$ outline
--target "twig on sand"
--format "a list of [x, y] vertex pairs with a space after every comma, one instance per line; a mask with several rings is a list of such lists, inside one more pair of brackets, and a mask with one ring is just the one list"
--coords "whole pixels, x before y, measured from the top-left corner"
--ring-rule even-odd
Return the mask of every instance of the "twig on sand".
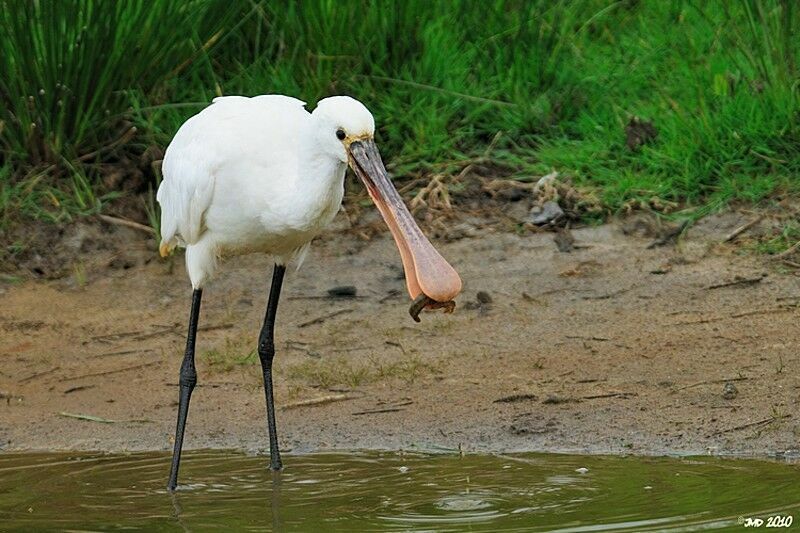
[[333, 394], [291, 403], [283, 406], [282, 409], [286, 410], [303, 407], [317, 406], [335, 402], [356, 399], [360, 396], [344, 394]]
[[594, 395], [584, 396], [580, 398], [587, 400], [609, 398], [616, 397], [620, 397], [624, 399], [630, 397], [639, 395], [634, 392], [612, 392], [608, 393]]
[[401, 295], [401, 291], [394, 289], [392, 289], [387, 292], [387, 294], [380, 299], [379, 298], [379, 303], [383, 303], [389, 299], [400, 296]]
[[795, 306], [784, 306], [776, 308], [764, 309], [755, 310], [737, 313], [730, 315], [731, 318], [740, 318], [754, 315], [763, 314], [774, 314], [779, 313], [792, 312]]
[[323, 322], [331, 318], [344, 314], [349, 313], [353, 311], [353, 309], [341, 309], [336, 311], [316, 318], [306, 322], [301, 323], [296, 327], [303, 328], [312, 325], [318, 324]]
[[525, 393], [523, 394], [515, 394], [499, 398], [493, 401], [493, 403], [515, 403], [525, 401], [533, 400], [537, 400], [537, 396], [535, 394]]
[[613, 298], [628, 292], [633, 288], [629, 287], [625, 288], [616, 291], [599, 295], [587, 295], [582, 297], [582, 299], [587, 300], [603, 300]]
[[799, 241], [793, 245], [786, 250], [774, 256], [773, 255], [773, 259], [782, 260], [790, 256], [800, 249], [800, 241]]
[[383, 409], [370, 410], [355, 412], [351, 414], [354, 416], [358, 416], [372, 414], [387, 413], [403, 411], [406, 409], [398, 408], [385, 408]]
[[729, 242], [735, 239], [741, 234], [745, 232], [760, 222], [764, 218], [764, 214], [759, 214], [756, 218], [737, 228], [726, 236], [723, 242]]
[[208, 331], [224, 329], [229, 329], [234, 327], [234, 324], [230, 323], [224, 323], [224, 324], [201, 326], [197, 329], [200, 331]]
[[741, 377], [731, 378], [727, 378], [711, 380], [706, 380], [697, 382], [675, 389], [676, 392], [695, 387], [702, 385], [724, 383], [729, 382], [744, 381], [752, 378], [742, 376]]
[[747, 278], [739, 276], [736, 276], [733, 280], [716, 284], [711, 285], [706, 287], [707, 290], [710, 290], [734, 286], [752, 285], [760, 282], [767, 276], [765, 273], [761, 273], [754, 277]]
[[61, 382], [68, 381], [72, 381], [89, 377], [94, 377], [108, 375], [121, 372], [138, 369], [154, 365], [157, 362], [153, 362], [145, 363], [122, 368], [113, 370], [92, 373], [75, 376], [69, 376], [62, 378], [57, 381]]
[[[107, 343], [119, 341], [125, 338], [130, 338], [135, 341], [139, 341], [165, 334], [174, 334], [182, 336], [178, 329], [180, 324], [176, 323], [171, 325], [161, 324], [150, 325], [153, 331], [147, 332], [144, 330], [138, 330], [107, 334], [90, 337], [90, 341], [83, 341], [83, 344], [87, 344], [92, 341]], [[234, 327], [234, 323], [224, 323], [220, 324], [199, 326], [198, 331], [210, 331], [224, 329], [229, 329]], [[117, 355], [121, 353], [111, 353], [110, 355]]]
[[144, 419], [118, 420], [114, 420], [81, 413], [59, 412], [59, 416], [77, 419], [86, 421], [109, 424], [114, 423], [152, 423], [152, 420]]
[[723, 430], [718, 431], [711, 434], [713, 436], [735, 431], [737, 431], [754, 427], [766, 426], [783, 419], [791, 418], [791, 414], [784, 414], [786, 415], [775, 416], [771, 416], [765, 419], [745, 424], [731, 428]]
[[398, 342], [390, 341], [385, 341], [386, 346], [387, 345], [392, 346], [399, 348], [404, 355], [406, 352], [402, 344]]
[[118, 421], [95, 416], [91, 415], [76, 413], [63, 412], [59, 412], [59, 416], [100, 423], [117, 423]]
[[79, 385], [81, 386], [76, 386], [68, 388], [69, 389], [64, 390], [63, 394], [69, 394], [75, 392], [92, 388], [94, 388], [94, 385]]
[[142, 354], [152, 352], [155, 350], [147, 348], [147, 349], [122, 350], [118, 351], [108, 352], [98, 354], [88, 357], [91, 358], [97, 358], [111, 356], [115, 356], [135, 354]]
[[34, 379], [54, 372], [60, 369], [60, 365], [53, 368], [45, 371], [35, 373], [22, 379], [18, 380], [18, 383], [23, 383]]
[[114, 225], [126, 227], [137, 230], [142, 231], [151, 235], [155, 235], [155, 231], [152, 227], [124, 218], [101, 214], [97, 217], [105, 222]]
[[396, 404], [393, 406], [385, 408], [361, 411], [350, 413], [354, 416], [358, 416], [371, 414], [388, 413], [395, 412], [404, 411], [403, 407], [413, 404], [414, 402], [409, 400], [401, 403]]
[[791, 312], [795, 310], [795, 305], [790, 306], [783, 306], [775, 308], [761, 309], [741, 312], [732, 314], [727, 317], [709, 317], [696, 320], [677, 322], [669, 325], [676, 326], [680, 326], [702, 324], [724, 320], [728, 318], [736, 319], [756, 315], [777, 314]]
[[90, 340], [103, 342], [116, 341], [126, 337], [138, 337], [134, 340], [141, 340], [142, 336], [150, 336], [167, 332], [176, 328], [177, 324], [171, 325], [155, 325], [150, 327], [158, 328], [158, 331], [147, 333], [143, 330], [138, 330], [115, 333], [93, 336]]

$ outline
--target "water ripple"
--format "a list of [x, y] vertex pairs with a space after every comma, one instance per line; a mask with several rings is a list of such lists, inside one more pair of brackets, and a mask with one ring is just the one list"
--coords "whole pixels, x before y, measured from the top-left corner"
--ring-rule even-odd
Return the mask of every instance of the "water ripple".
[[278, 475], [267, 470], [266, 458], [230, 452], [198, 451], [184, 454], [179, 491], [170, 495], [164, 487], [170, 456], [161, 453], [109, 454], [0, 454], [0, 521], [5, 529], [117, 530], [122, 529], [215, 529], [293, 531], [554, 531], [565, 532], [624, 531], [689, 531], [732, 528], [739, 516], [764, 518], [776, 514], [793, 514], [800, 521], [800, 490], [798, 465], [763, 461], [704, 458], [681, 459], [552, 455], [461, 456], [442, 454], [398, 454], [383, 452], [286, 456], [286, 470]]

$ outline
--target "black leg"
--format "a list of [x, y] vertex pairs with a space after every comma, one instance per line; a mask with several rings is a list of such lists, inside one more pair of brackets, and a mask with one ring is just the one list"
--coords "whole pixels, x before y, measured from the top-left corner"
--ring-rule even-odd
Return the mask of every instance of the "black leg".
[[202, 295], [202, 289], [195, 289], [193, 292], [185, 354], [180, 370], [179, 381], [180, 392], [179, 399], [179, 406], [173, 456], [168, 486], [169, 491], [173, 491], [176, 487], [186, 421], [191, 394], [197, 382], [197, 376], [195, 366], [195, 344], [198, 320]]
[[270, 469], [274, 471], [282, 470], [282, 466], [278, 444], [274, 407], [272, 373], [272, 364], [275, 352], [274, 345], [274, 327], [278, 303], [286, 266], [276, 264], [274, 268], [270, 292], [264, 322], [259, 336], [258, 351], [262, 367], [266, 400], [267, 419], [270, 447]]

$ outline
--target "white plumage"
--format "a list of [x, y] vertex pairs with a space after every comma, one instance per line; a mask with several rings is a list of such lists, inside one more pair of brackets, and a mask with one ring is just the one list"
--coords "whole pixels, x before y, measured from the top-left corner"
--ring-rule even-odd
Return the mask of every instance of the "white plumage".
[[213, 276], [218, 257], [254, 252], [271, 253], [275, 262], [265, 317], [257, 345], [262, 368], [270, 443], [270, 468], [279, 471], [282, 467], [278, 445], [272, 382], [272, 362], [275, 354], [274, 329], [277, 307], [287, 262], [301, 258], [313, 238], [334, 218], [343, 198], [343, 183], [348, 163], [364, 184], [395, 238], [405, 270], [407, 289], [414, 302], [408, 311], [416, 321], [422, 308], [453, 310], [455, 297], [461, 290], [461, 278], [424, 236], [389, 179], [374, 140], [374, 120], [367, 108], [356, 100], [342, 96], [323, 99], [311, 114], [304, 109], [304, 102], [287, 96], [270, 95], [248, 98], [235, 96], [218, 98], [211, 105], [184, 123], [167, 149], [163, 163], [163, 180], [156, 195], [161, 207], [162, 256], [178, 245], [186, 246], [186, 265], [193, 287], [187, 342], [179, 377], [180, 393], [174, 450], [168, 488], [175, 490], [190, 398], [197, 381], [194, 358], [196, 333], [204, 284]]
[[217, 257], [253, 252], [264, 252], [273, 255], [278, 264], [285, 264], [295, 258], [301, 259], [310, 242], [334, 217], [341, 203], [348, 156], [342, 143], [334, 134], [341, 127], [353, 138], [374, 135], [374, 119], [362, 104], [349, 97], [333, 97], [320, 101], [313, 113], [304, 110], [305, 102], [279, 94], [250, 97], [232, 96], [216, 98], [211, 105], [184, 123], [167, 149], [163, 163], [163, 180], [156, 195], [161, 207], [162, 254], [179, 245], [186, 246], [186, 265], [193, 287], [201, 288], [214, 273]]

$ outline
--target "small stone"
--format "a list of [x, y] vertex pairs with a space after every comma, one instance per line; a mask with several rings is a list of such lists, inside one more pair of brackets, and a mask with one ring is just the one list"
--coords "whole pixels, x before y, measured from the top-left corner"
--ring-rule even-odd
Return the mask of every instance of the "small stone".
[[355, 286], [339, 286], [331, 288], [327, 292], [329, 297], [334, 298], [354, 298], [357, 294], [357, 290]]
[[529, 214], [528, 221], [535, 225], [543, 225], [556, 220], [564, 216], [564, 212], [556, 201], [549, 201], [544, 203], [541, 207], [536, 206], [530, 210]]
[[736, 398], [738, 394], [738, 390], [735, 385], [731, 382], [725, 382], [723, 389], [722, 397], [727, 400], [732, 400]]
[[406, 466], [402, 466], [398, 468], [398, 469], [400, 473], [405, 473], [409, 471], [409, 468]]
[[579, 467], [581, 468], [578, 468], [574, 471], [580, 474], [585, 474], [589, 472], [589, 469], [584, 467]]

